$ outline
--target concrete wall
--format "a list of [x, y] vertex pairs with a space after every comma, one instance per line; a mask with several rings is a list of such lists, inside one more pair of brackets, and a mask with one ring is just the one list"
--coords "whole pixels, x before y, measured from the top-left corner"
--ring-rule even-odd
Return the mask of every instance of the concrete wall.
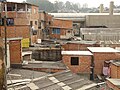
[[87, 15], [86, 18], [86, 23], [85, 21], [87, 27], [88, 26], [106, 26], [110, 28], [120, 28], [120, 21], [119, 17], [120, 19], [120, 15]]
[[[80, 55], [82, 56], [72, 55], [63, 55], [62, 58], [63, 62], [72, 72], [77, 73], [90, 73], [90, 68], [91, 60], [91, 56], [84, 56]], [[79, 57], [79, 65], [71, 65], [71, 57]]]

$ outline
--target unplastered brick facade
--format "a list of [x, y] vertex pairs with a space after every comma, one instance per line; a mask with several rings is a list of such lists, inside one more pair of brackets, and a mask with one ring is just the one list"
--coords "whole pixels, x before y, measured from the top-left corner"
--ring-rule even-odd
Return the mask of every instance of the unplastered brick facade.
[[41, 11], [39, 14], [39, 27], [38, 38], [41, 39], [45, 39], [49, 38], [49, 34], [48, 31], [50, 28], [51, 23], [52, 25], [52, 19], [53, 19], [52, 15], [49, 14], [44, 11]]
[[[90, 68], [91, 60], [91, 56], [84, 56], [80, 55], [82, 56], [72, 55], [64, 55], [62, 58], [62, 59], [64, 63], [72, 72], [77, 73], [90, 73]], [[72, 57], [79, 57], [79, 65], [71, 65], [71, 60], [70, 62], [71, 58]]]
[[108, 60], [119, 60], [120, 58], [120, 51], [114, 49], [109, 47], [88, 47], [89, 50], [93, 53], [94, 59], [94, 63], [95, 67], [94, 68], [95, 74], [102, 74], [102, 70], [104, 65], [104, 62]]
[[21, 48], [21, 40], [10, 40], [9, 43], [10, 57], [10, 64], [21, 64], [22, 62]]
[[110, 74], [111, 78], [115, 78], [120, 79], [120, 65], [117, 65], [113, 63], [111, 63], [110, 66], [110, 70], [111, 70]]
[[[50, 26], [50, 32], [49, 33], [50, 33], [50, 38], [56, 38], [56, 39], [68, 39], [68, 38], [71, 38], [73, 36], [73, 30], [72, 30], [73, 22], [71, 20], [60, 20], [60, 19], [53, 19], [53, 21], [52, 21], [52, 25]], [[54, 31], [53, 31], [54, 28]], [[56, 29], [58, 29], [56, 30]], [[59, 30], [57, 31], [57, 30]]]
[[94, 71], [95, 69], [95, 74], [102, 74], [103, 67], [104, 63], [104, 61], [109, 60], [116, 60], [120, 59], [120, 57], [119, 53], [107, 53], [101, 52], [103, 53], [93, 53], [94, 57], [94, 62], [95, 66]]
[[[19, 37], [26, 38], [30, 38], [30, 26], [11, 26], [7, 27], [7, 31], [6, 29], [7, 33], [7, 37], [10, 38]], [[4, 30], [5, 30], [4, 26], [1, 26], [1, 30], [0, 34], [1, 32], [1, 36], [3, 39], [5, 34]]]
[[[2, 8], [3, 12], [1, 12], [1, 21], [2, 19], [6, 14], [7, 16], [7, 37], [10, 38], [19, 37], [26, 38], [30, 38], [30, 33], [32, 33], [32, 30], [38, 30], [38, 21], [39, 17], [38, 10], [38, 6], [33, 5], [31, 4], [23, 3], [7, 2], [6, 7], [7, 5], [7, 9], [6, 13], [4, 9], [5, 7], [4, 3], [2, 4]], [[4, 25], [3, 23], [0, 27], [1, 36], [4, 37]]]
[[90, 69], [92, 57], [93, 54], [88, 51], [62, 51], [62, 60], [63, 62], [72, 72], [77, 73], [90, 73]]
[[[82, 42], [80, 43], [71, 43], [73, 42], [65, 44], [62, 46], [64, 49], [65, 50], [73, 51], [72, 50], [80, 51], [78, 50], [82, 51], [80, 50], [87, 51], [88, 51], [88, 48], [86, 47], [98, 47], [100, 45], [95, 43], [96, 44], [82, 44]], [[73, 47], [74, 47], [74, 48], [73, 49]]]

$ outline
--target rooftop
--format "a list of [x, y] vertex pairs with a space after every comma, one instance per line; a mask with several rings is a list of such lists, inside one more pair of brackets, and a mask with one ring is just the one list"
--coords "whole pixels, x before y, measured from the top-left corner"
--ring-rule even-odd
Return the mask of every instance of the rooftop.
[[62, 55], [93, 55], [91, 52], [87, 51], [62, 51]]
[[60, 72], [53, 74], [43, 77], [42, 77], [38, 79], [32, 81], [34, 82], [30, 83], [26, 84], [27, 85], [18, 86], [17, 89], [20, 88], [24, 90], [35, 90], [35, 88], [38, 90], [38, 89], [41, 90], [71, 90], [69, 89], [75, 90], [81, 88], [83, 86], [89, 85], [93, 84], [93, 82], [85, 78], [82, 78], [78, 75], [72, 73], [71, 71], [67, 70], [66, 71]]
[[113, 60], [112, 64], [117, 65], [115, 66], [120, 66], [120, 60]]
[[[79, 17], [85, 18], [85, 16], [90, 15], [109, 15], [109, 13], [48, 13], [54, 16], [56, 18], [69, 18], [67, 17], [72, 18], [81, 18]], [[114, 15], [120, 15], [119, 13], [114, 13]]]
[[120, 88], [120, 79], [107, 79], [107, 80], [119, 88]]
[[70, 41], [66, 42], [69, 43], [82, 44], [92, 44], [90, 45], [95, 44], [98, 42], [94, 41], [87, 41], [81, 40], [83, 41]]
[[109, 47], [88, 47], [88, 49], [92, 52], [104, 52], [115, 53], [120, 52], [120, 51], [114, 49]]
[[29, 61], [28, 64], [24, 65], [23, 64], [23, 68], [35, 68], [33, 69], [38, 68], [52, 69], [64, 69], [62, 70], [66, 69], [65, 65], [61, 62], [60, 61], [56, 62], [50, 61]]

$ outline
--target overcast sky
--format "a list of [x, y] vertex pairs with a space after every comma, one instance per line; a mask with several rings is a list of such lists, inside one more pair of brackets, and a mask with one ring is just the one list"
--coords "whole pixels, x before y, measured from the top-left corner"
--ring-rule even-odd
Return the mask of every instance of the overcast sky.
[[[104, 7], [109, 7], [109, 3], [110, 1], [114, 1], [115, 6], [116, 5], [120, 5], [120, 0], [60, 0], [58, 1], [63, 1], [64, 2], [69, 1], [75, 3], [80, 3], [80, 5], [84, 5], [82, 4], [87, 3], [88, 5], [88, 7], [97, 7], [101, 4], [104, 4]], [[7, 0], [7, 1], [20, 2], [24, 1], [26, 0]], [[57, 1], [55, 0], [48, 0], [52, 2]]]

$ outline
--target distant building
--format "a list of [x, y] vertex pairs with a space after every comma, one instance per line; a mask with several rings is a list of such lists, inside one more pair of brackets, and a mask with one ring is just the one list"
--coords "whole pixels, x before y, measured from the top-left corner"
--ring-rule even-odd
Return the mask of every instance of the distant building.
[[118, 13], [114, 13], [113, 8], [114, 10], [114, 2], [110, 2], [110, 4], [109, 13], [104, 13], [104, 9], [102, 4], [100, 10], [100, 13], [49, 13], [52, 15], [57, 19], [68, 20], [72, 20], [73, 22], [74, 29], [75, 31], [75, 35], [80, 35], [80, 33], [79, 29], [82, 28], [120, 28], [120, 21], [119, 17], [120, 19], [120, 14]]
[[70, 20], [63, 20], [57, 19], [53, 19], [53, 21], [50, 27], [49, 35], [50, 33], [50, 38], [55, 39], [69, 39], [73, 37], [74, 36], [73, 31], [72, 24], [74, 23]]

